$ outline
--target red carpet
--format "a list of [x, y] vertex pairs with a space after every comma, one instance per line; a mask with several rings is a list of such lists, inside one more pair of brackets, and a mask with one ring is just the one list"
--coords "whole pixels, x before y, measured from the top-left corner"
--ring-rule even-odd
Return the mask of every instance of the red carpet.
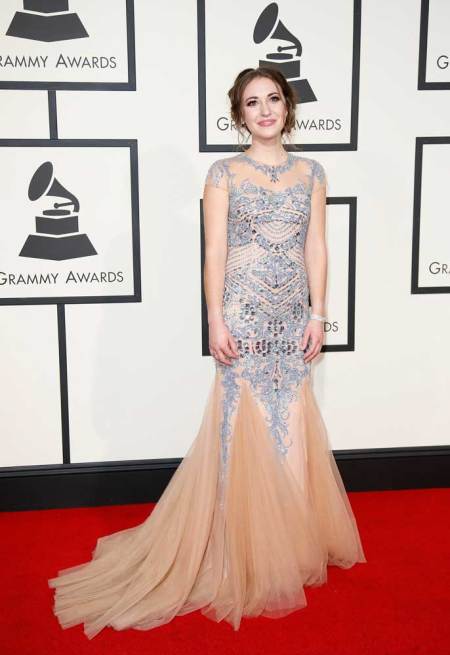
[[228, 623], [214, 623], [197, 612], [176, 618], [169, 624], [147, 631], [105, 629], [90, 642], [79, 625], [62, 631], [52, 612], [52, 590], [47, 587], [47, 578], [55, 576], [58, 570], [90, 560], [97, 537], [141, 523], [149, 515], [152, 505], [139, 505], [7, 513], [0, 513], [0, 550], [2, 581], [0, 615], [0, 654], [5, 655], [96, 655], [171, 654], [233, 655], [448, 655], [450, 651], [450, 489], [428, 489], [402, 491], [350, 493], [349, 498], [355, 513], [368, 562], [346, 570], [328, 567], [328, 582], [322, 587], [305, 589], [308, 606], [284, 618], [274, 620], [265, 618], [243, 619], [240, 630], [236, 633]]

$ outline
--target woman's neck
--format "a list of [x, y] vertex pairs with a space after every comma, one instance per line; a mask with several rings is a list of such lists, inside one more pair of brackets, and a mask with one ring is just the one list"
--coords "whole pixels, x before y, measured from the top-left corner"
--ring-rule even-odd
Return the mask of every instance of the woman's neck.
[[244, 152], [250, 157], [262, 163], [269, 165], [279, 165], [286, 161], [286, 156], [287, 152], [281, 143], [276, 145], [265, 146], [260, 144], [253, 144]]

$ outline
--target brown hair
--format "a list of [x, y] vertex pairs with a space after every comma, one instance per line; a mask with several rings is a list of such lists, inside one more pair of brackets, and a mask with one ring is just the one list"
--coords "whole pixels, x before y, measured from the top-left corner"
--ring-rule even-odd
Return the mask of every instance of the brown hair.
[[[293, 88], [282, 73], [278, 69], [265, 67], [260, 67], [256, 68], [247, 68], [242, 70], [236, 77], [232, 87], [228, 90], [228, 97], [231, 103], [230, 112], [231, 118], [235, 125], [239, 136], [245, 138], [245, 133], [240, 129], [243, 121], [242, 110], [242, 99], [245, 88], [249, 82], [258, 77], [265, 77], [272, 80], [281, 90], [285, 100], [287, 110], [286, 121], [281, 133], [290, 136], [295, 124], [295, 110], [299, 100]], [[238, 143], [238, 149], [242, 148], [243, 144]], [[295, 144], [291, 144], [292, 147], [296, 148]]]

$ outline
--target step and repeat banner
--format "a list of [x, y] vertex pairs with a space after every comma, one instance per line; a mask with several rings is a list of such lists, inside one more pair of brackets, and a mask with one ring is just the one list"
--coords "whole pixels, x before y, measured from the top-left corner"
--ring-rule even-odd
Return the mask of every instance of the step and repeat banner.
[[136, 90], [134, 31], [134, 13], [133, 0], [100, 0], [96, 3], [81, 1], [57, 0], [3, 0], [1, 14], [2, 21], [0, 67], [1, 71], [0, 89], [69, 89]]
[[[4, 214], [15, 218], [6, 228], [5, 236], [0, 243], [0, 259], [3, 268], [0, 278], [2, 304], [25, 304], [138, 300], [139, 278], [139, 250], [132, 246], [139, 229], [137, 203], [133, 203], [138, 183], [136, 167], [130, 166], [130, 158], [136, 146], [134, 142], [108, 141], [55, 140], [19, 142], [0, 141], [0, 164], [5, 191], [4, 198]], [[64, 185], [56, 175], [57, 170], [64, 175]]]
[[294, 0], [224, 4], [216, 0], [174, 0], [170, 4], [135, 0], [3, 0], [0, 6], [0, 233], [1, 473], [19, 475], [50, 466], [66, 468], [81, 464], [133, 466], [150, 460], [183, 457], [197, 433], [215, 369], [208, 347], [208, 328], [202, 273], [204, 258], [203, 181], [211, 162], [236, 153], [239, 134], [230, 118], [227, 93], [237, 73], [245, 67], [268, 66], [281, 70], [302, 99], [292, 140], [302, 154], [322, 162], [328, 177], [327, 218], [328, 274], [326, 335], [323, 352], [313, 366], [313, 382], [334, 449], [409, 447], [448, 444], [449, 409], [446, 401], [450, 275], [450, 223], [446, 201], [450, 164], [450, 4], [444, 0], [402, 0], [371, 3], [360, 0]]

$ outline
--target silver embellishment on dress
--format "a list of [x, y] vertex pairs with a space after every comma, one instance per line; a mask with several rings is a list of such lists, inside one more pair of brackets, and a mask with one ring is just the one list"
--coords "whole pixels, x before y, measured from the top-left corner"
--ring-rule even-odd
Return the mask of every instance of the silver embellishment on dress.
[[225, 168], [223, 162], [217, 160], [211, 164], [208, 170], [205, 183], [210, 184], [217, 187], [225, 173]]
[[325, 181], [325, 173], [320, 163], [315, 160], [288, 154], [295, 164], [297, 160], [305, 164], [302, 174], [290, 176], [291, 184], [280, 190], [273, 190], [254, 183], [250, 177], [242, 178], [234, 164], [245, 159], [241, 153], [233, 157], [217, 160], [209, 167], [207, 182], [228, 188], [229, 206], [227, 225], [227, 239], [228, 251], [224, 282], [223, 301], [224, 320], [236, 342], [239, 355], [229, 366], [215, 361], [217, 371], [221, 376], [223, 395], [222, 416], [220, 428], [221, 453], [220, 464], [220, 489], [224, 488], [230, 455], [234, 421], [243, 383], [249, 385], [254, 399], [264, 411], [267, 427], [275, 447], [282, 458], [286, 456], [292, 444], [290, 432], [290, 410], [304, 378], [310, 374], [311, 364], [304, 361], [304, 354], [300, 347], [305, 328], [310, 316], [308, 280], [304, 256], [304, 249], [310, 217], [313, 187]]
[[279, 175], [284, 172], [288, 171], [295, 163], [295, 158], [292, 154], [288, 152], [287, 154], [287, 158], [282, 164], [276, 165], [269, 165], [258, 161], [249, 156], [245, 153], [241, 153], [239, 156], [257, 169], [269, 176], [271, 181], [275, 182], [279, 180]]
[[325, 172], [323, 167], [318, 161], [314, 160], [312, 160], [313, 164], [312, 171], [312, 177], [318, 180], [319, 185], [325, 184], [326, 178]]

